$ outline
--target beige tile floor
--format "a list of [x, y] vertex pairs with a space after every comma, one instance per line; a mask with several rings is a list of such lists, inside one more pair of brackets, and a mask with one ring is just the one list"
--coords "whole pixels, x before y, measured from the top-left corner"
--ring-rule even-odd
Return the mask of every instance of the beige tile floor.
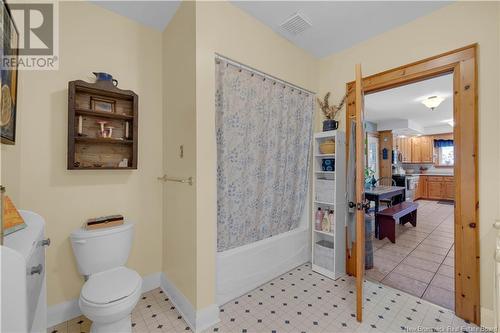
[[374, 239], [374, 268], [365, 271], [367, 278], [424, 299], [452, 310], [454, 309], [454, 250], [453, 205], [441, 204], [436, 201], [418, 200], [417, 227], [406, 224], [405, 226], [397, 225], [396, 243], [392, 244], [387, 238], [383, 240]]
[[[347, 276], [334, 281], [312, 271], [308, 262], [284, 274], [248, 293], [220, 307], [220, 322], [207, 329], [203, 333], [214, 332], [225, 333], [294, 333], [365, 332], [369, 333], [426, 331], [476, 332], [479, 328], [456, 317], [452, 311], [392, 288], [365, 280], [363, 293], [364, 301], [363, 307], [364, 315], [363, 323], [358, 323], [355, 318], [355, 279]], [[190, 331], [186, 324], [166, 295], [159, 288], [144, 294], [132, 314], [133, 333], [167, 332], [180, 333]], [[79, 317], [47, 330], [51, 333], [89, 332], [90, 322], [84, 317]]]

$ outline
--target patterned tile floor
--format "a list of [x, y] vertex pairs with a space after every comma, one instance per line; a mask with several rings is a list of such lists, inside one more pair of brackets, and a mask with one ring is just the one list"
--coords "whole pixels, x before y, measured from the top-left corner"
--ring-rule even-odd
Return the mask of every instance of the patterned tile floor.
[[413, 227], [409, 224], [397, 226], [396, 244], [391, 243], [387, 238], [382, 240], [374, 239], [374, 265], [373, 269], [366, 270], [366, 276], [370, 279], [419, 297], [452, 310], [454, 309], [454, 254], [453, 205], [439, 203], [436, 201], [418, 200], [417, 226]]
[[[334, 281], [312, 271], [309, 264], [305, 264], [222, 306], [220, 310], [220, 322], [203, 332], [238, 333], [276, 333], [309, 332], [313, 333], [328, 332], [408, 332], [429, 327], [429, 331], [451, 331], [450, 327], [457, 328], [459, 332], [469, 332], [477, 330], [476, 326], [469, 324], [458, 318], [451, 311], [432, 304], [424, 300], [388, 287], [367, 281], [364, 286], [364, 321], [361, 325], [355, 318], [355, 278], [347, 277]], [[147, 333], [152, 332], [174, 332], [178, 333], [190, 331], [186, 324], [168, 298], [161, 290], [156, 289], [144, 294], [132, 314], [133, 332]], [[90, 323], [85, 317], [79, 317], [47, 330], [52, 333], [89, 332]]]

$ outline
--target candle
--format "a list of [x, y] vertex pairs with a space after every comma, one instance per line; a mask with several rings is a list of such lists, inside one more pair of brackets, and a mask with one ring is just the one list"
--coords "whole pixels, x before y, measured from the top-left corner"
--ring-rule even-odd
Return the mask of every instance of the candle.
[[105, 129], [104, 127], [106, 123], [107, 125], [107, 122], [105, 121], [97, 121], [97, 125], [98, 124], [100, 125], [100, 129], [99, 134], [101, 137], [106, 137]]
[[78, 134], [81, 135], [83, 131], [83, 119], [81, 115], [80, 115], [78, 119]]
[[126, 140], [129, 136], [129, 122], [125, 122], [125, 138]]

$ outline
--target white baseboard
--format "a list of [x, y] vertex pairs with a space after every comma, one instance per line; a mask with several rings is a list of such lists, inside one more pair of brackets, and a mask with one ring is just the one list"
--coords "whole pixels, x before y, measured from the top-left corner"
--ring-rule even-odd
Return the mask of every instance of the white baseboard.
[[200, 332], [218, 322], [219, 322], [219, 308], [216, 304], [212, 304], [200, 310], [196, 310], [188, 299], [169, 281], [167, 276], [163, 273], [161, 275], [161, 288], [169, 297], [171, 301], [193, 332]]
[[143, 293], [147, 292], [156, 288], [160, 287], [161, 283], [161, 272], [157, 272], [144, 277], [143, 276], [142, 291]]
[[496, 327], [495, 314], [493, 310], [483, 307], [481, 307], [481, 327], [485, 328], [493, 332], [497, 332]]
[[[54, 305], [48, 307], [47, 312], [47, 328], [57, 325], [65, 321], [72, 319], [81, 315], [81, 312], [78, 303], [78, 298]], [[162, 273], [158, 272], [143, 277], [142, 291], [143, 293], [159, 287]]]
[[78, 299], [73, 299], [68, 301], [54, 305], [48, 307], [47, 312], [47, 328], [57, 325], [63, 322], [82, 315], [78, 303]]

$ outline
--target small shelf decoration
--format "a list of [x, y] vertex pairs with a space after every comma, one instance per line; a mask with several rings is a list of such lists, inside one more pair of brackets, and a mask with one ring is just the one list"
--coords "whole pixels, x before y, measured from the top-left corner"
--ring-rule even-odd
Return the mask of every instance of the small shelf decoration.
[[129, 90], [123, 90], [117, 87], [117, 83], [110, 74], [108, 79], [99, 79], [94, 83], [89, 83], [81, 80], [71, 81], [68, 86], [68, 155], [67, 168], [71, 170], [112, 169], [137, 169], [138, 131], [138, 95]]
[[313, 209], [312, 216], [312, 249], [311, 254], [312, 270], [333, 279], [337, 279], [345, 274], [345, 247], [346, 199], [345, 195], [346, 191], [345, 134], [341, 131], [333, 130], [314, 134], [313, 151], [313, 188], [312, 205]]
[[347, 97], [347, 93], [338, 105], [329, 105], [329, 98], [331, 94], [330, 92], [327, 92], [323, 99], [317, 98], [317, 102], [323, 114], [325, 119], [323, 122], [323, 131], [337, 130], [339, 122], [335, 119], [345, 104], [346, 99]]

